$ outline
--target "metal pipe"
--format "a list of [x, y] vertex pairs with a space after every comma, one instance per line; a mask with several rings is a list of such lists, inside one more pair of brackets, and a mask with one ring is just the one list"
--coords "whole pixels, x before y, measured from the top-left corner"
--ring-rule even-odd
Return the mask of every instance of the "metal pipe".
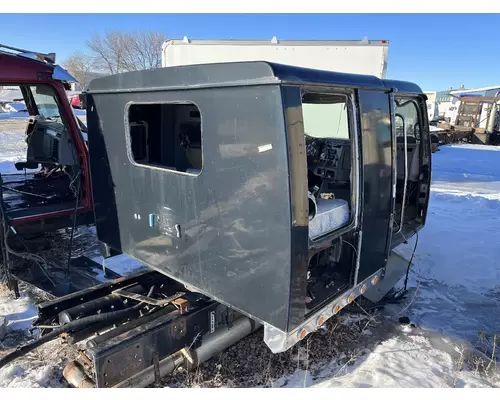
[[105, 321], [117, 323], [126, 321], [126, 319], [136, 317], [139, 312], [138, 308], [141, 304], [139, 304], [127, 309], [85, 317], [81, 319], [74, 320], [69, 323], [62, 326], [58, 327], [51, 332], [11, 352], [0, 359], [0, 368], [1, 368], [20, 357], [28, 353], [46, 343], [53, 340], [57, 339], [61, 334], [82, 329], [91, 324], [99, 323]]
[[223, 328], [208, 337], [202, 346], [193, 351], [193, 358], [195, 363], [190, 369], [195, 368], [212, 357], [234, 344], [254, 331], [262, 325], [246, 317], [242, 317], [235, 321], [230, 328]]
[[70, 363], [64, 368], [63, 373], [64, 378], [72, 385], [77, 388], [95, 388], [95, 383], [88, 377], [83, 368], [79, 362], [75, 360]]
[[[114, 386], [116, 388], [140, 388], [149, 386], [155, 382], [156, 376], [163, 377], [171, 373], [177, 368], [182, 365], [186, 366], [187, 370], [190, 371], [250, 334], [262, 325], [246, 317], [241, 317], [233, 323], [232, 327], [222, 328], [214, 333], [207, 336], [200, 347], [192, 351], [188, 350], [183, 350], [165, 358], [158, 363], [158, 370], [155, 375], [155, 366], [153, 365]], [[191, 360], [187, 360], [186, 353]]]

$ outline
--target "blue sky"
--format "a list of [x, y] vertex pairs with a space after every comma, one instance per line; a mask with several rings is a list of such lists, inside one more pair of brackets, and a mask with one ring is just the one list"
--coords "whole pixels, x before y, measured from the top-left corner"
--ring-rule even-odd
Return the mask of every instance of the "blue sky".
[[59, 62], [77, 50], [86, 50], [85, 42], [96, 32], [103, 33], [108, 30], [136, 31], [141, 30], [155, 30], [163, 32], [170, 38], [181, 38], [185, 36], [200, 39], [271, 39], [274, 35], [281, 39], [362, 39], [365, 35], [370, 39], [385, 39], [390, 40], [388, 70], [388, 78], [414, 81], [425, 90], [442, 90], [451, 86], [458, 87], [463, 84], [467, 87], [500, 85], [500, 41], [494, 31], [500, 23], [500, 14], [304, 14], [95, 14], [15, 14], [7, 15], [3, 14], [0, 26], [1, 43], [46, 52], [56, 52]]

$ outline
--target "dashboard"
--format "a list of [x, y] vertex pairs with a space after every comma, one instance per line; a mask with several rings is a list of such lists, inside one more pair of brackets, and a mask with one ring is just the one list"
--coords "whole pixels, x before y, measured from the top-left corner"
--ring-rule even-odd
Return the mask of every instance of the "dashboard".
[[57, 120], [52, 120], [35, 117], [30, 117], [27, 128], [27, 142], [28, 146], [27, 153], [27, 160], [32, 162], [43, 163], [56, 163], [62, 165], [74, 165], [78, 163], [78, 158], [65, 125]]
[[[314, 138], [306, 136], [306, 149], [308, 169], [315, 175], [319, 177], [335, 180], [339, 179], [339, 170], [344, 168], [344, 158], [350, 156], [350, 140], [334, 139]], [[350, 169], [350, 161], [348, 167]]]

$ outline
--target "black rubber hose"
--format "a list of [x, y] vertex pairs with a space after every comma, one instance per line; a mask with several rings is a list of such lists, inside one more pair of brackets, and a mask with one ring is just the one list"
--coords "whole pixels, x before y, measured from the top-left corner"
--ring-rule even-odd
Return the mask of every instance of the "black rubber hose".
[[[71, 234], [70, 238], [68, 255], [67, 264], [67, 269], [66, 274], [67, 280], [69, 283], [69, 277], [71, 265], [71, 261], [73, 246], [74, 234], [76, 227], [76, 223], [78, 210], [78, 206], [80, 202], [79, 195], [80, 197], [81, 183], [81, 176], [79, 176], [78, 182], [78, 186], [77, 191], [75, 196], [76, 198], [75, 206], [73, 216], [73, 221]], [[70, 185], [71, 187], [71, 182]]]
[[419, 234], [418, 236], [418, 231], [416, 231], [416, 239], [414, 247], [411, 258], [410, 258], [406, 273], [404, 284], [404, 290], [406, 293], [408, 281], [410, 269], [411, 269], [412, 263], [416, 250], [418, 244]]
[[107, 313], [98, 314], [72, 321], [54, 330], [46, 335], [39, 338], [30, 343], [19, 348], [0, 359], [0, 369], [16, 359], [28, 353], [42, 345], [57, 338], [61, 334], [66, 333], [72, 330], [77, 330], [86, 327], [90, 324], [93, 324], [104, 321], [117, 320], [123, 319], [136, 312], [138, 312], [138, 307], [142, 304], [140, 303], [125, 310], [116, 311]]

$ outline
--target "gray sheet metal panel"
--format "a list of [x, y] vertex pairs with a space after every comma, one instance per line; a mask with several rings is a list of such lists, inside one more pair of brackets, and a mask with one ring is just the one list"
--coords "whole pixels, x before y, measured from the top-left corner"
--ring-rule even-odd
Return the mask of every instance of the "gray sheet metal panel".
[[145, 71], [136, 71], [118, 74], [94, 79], [90, 82], [88, 93], [127, 91], [140, 91], [147, 88], [148, 91], [159, 90], [190, 90], [202, 87], [220, 87], [271, 84], [282, 82], [307, 83], [318, 83], [328, 85], [336, 85], [358, 87], [385, 88], [384, 81], [374, 76], [344, 73], [312, 69], [294, 66], [264, 62], [236, 62], [232, 63], [220, 63], [171, 67], [157, 69]]
[[[290, 245], [291, 227], [287, 154], [287, 144], [284, 138], [285, 123], [281, 103], [280, 86], [268, 86], [182, 91], [105, 94], [90, 94], [88, 109], [90, 157], [98, 236], [101, 240], [175, 279], [199, 289], [206, 294], [251, 316], [286, 331], [289, 317], [291, 249]], [[126, 156], [124, 113], [127, 102], [142, 102], [188, 101], [197, 104], [202, 114], [203, 170], [199, 176], [187, 176], [168, 171], [134, 165]], [[149, 227], [148, 214], [159, 214], [171, 225], [181, 224], [182, 238], [161, 231], [162, 227]], [[272, 150], [259, 153], [258, 146], [272, 144]]]
[[362, 160], [363, 168], [362, 175], [363, 199], [362, 224], [363, 236], [360, 254], [360, 265], [358, 273], [358, 282], [362, 281], [379, 269], [385, 266], [388, 255], [388, 242], [390, 238], [390, 221], [392, 210], [392, 181], [393, 177], [392, 170], [392, 137], [390, 111], [390, 94], [382, 91], [358, 91], [359, 101], [362, 142]]
[[374, 76], [326, 71], [260, 61], [250, 62], [218, 63], [161, 68], [145, 71], [135, 71], [107, 76], [95, 79], [90, 82], [88, 93], [125, 91], [158, 90], [189, 90], [204, 87], [236, 86], [284, 83], [291, 82], [300, 84], [315, 83], [327, 85], [336, 85], [360, 88], [388, 89], [395, 88], [398, 92], [409, 93], [423, 93], [420, 87], [413, 83], [404, 81], [380, 79]]
[[402, 93], [404, 93], [423, 94], [422, 90], [419, 86], [412, 82], [406, 81], [386, 79], [383, 80], [385, 86], [388, 88], [392, 88], [397, 89], [397, 92]]
[[397, 253], [391, 252], [388, 258], [384, 278], [376, 285], [370, 285], [363, 296], [374, 303], [381, 301], [384, 296], [400, 281], [402, 276], [404, 276], [409, 265], [409, 261]]
[[211, 64], [175, 67], [161, 68], [144, 71], [134, 71], [97, 78], [90, 82], [88, 93], [126, 91], [147, 89], [147, 91], [158, 90], [180, 90], [195, 89], [201, 87], [238, 86], [266, 83], [277, 83], [277, 79], [270, 64], [261, 62], [241, 63]]

